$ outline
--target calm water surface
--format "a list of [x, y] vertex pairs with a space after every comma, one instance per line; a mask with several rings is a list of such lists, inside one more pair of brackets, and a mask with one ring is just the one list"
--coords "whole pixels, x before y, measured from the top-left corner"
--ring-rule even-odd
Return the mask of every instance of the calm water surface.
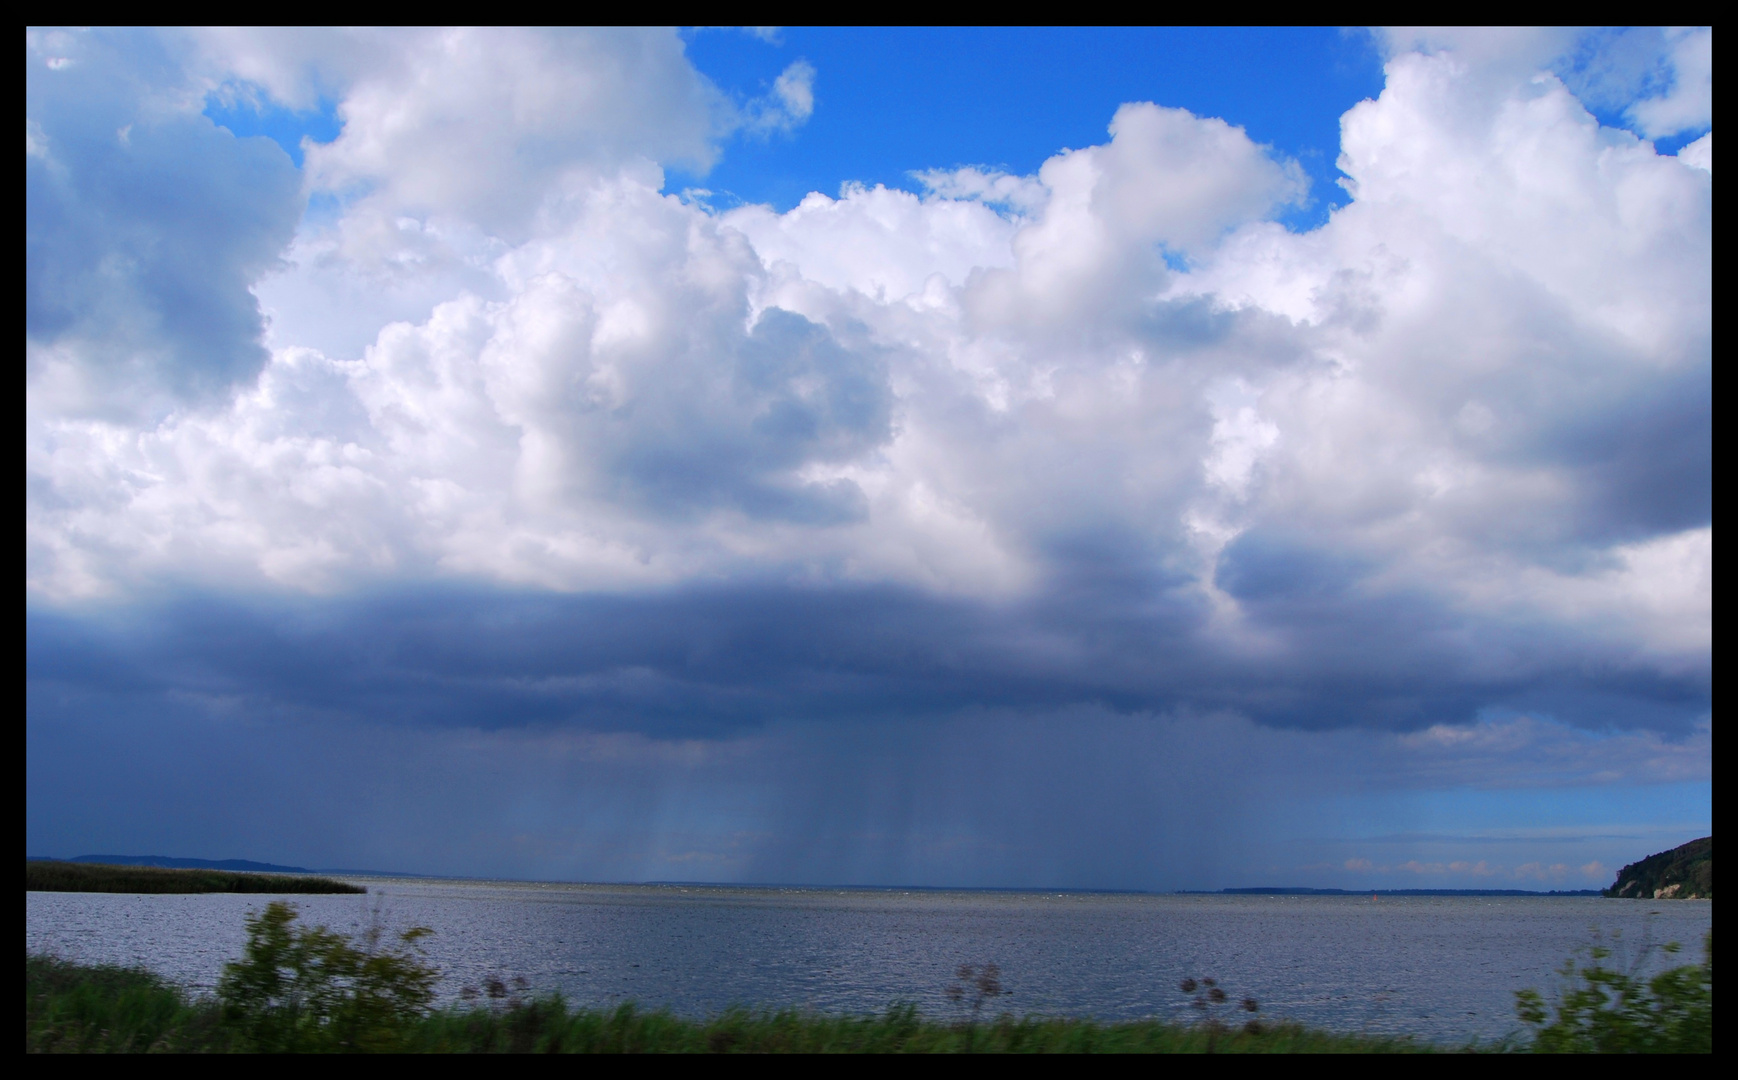
[[[523, 976], [538, 990], [560, 989], [572, 1003], [607, 1004], [628, 999], [697, 1016], [737, 1003], [868, 1013], [905, 1000], [936, 1016], [955, 1012], [944, 991], [960, 963], [997, 963], [1009, 995], [996, 1004], [1009, 1011], [1124, 1018], [1190, 1015], [1177, 983], [1186, 976], [1214, 976], [1235, 998], [1253, 994], [1265, 1015], [1341, 1030], [1411, 1034], [1444, 1042], [1498, 1037], [1515, 1030], [1513, 990], [1556, 986], [1555, 969], [1598, 930], [1621, 933], [1620, 957], [1649, 964], [1663, 959], [1645, 943], [1684, 942], [1681, 962], [1699, 958], [1701, 937], [1711, 926], [1711, 901], [1638, 901], [1595, 898], [1415, 897], [1287, 897], [569, 885], [360, 878], [369, 896], [290, 896], [307, 920], [354, 932], [377, 919], [386, 927], [431, 926], [428, 955], [445, 973], [441, 990], [449, 997], [490, 975]], [[234, 895], [159, 896], [27, 892], [26, 949], [88, 962], [143, 964], [187, 986], [209, 990], [245, 941], [243, 918], [272, 898]]]

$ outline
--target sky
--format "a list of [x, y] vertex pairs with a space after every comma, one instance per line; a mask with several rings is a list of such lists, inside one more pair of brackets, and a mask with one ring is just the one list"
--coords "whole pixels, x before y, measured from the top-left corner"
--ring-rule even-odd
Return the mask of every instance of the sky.
[[1711, 30], [703, 30], [26, 31], [26, 842], [30, 855], [145, 854], [528, 879], [1083, 888], [1602, 888], [1624, 863], [1711, 832]]

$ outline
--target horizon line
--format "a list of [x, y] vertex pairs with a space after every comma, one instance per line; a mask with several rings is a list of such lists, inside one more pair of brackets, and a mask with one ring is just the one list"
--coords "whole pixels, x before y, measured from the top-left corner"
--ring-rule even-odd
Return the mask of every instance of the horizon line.
[[[1533, 896], [1602, 895], [1601, 888], [1557, 889], [1416, 887], [1360, 888], [1288, 886], [1246, 886], [1211, 888], [1146, 889], [1129, 887], [1072, 886], [888, 884], [654, 879], [634, 880], [589, 880], [503, 877], [347, 868], [308, 868], [238, 858], [217, 860], [167, 856], [106, 854], [59, 857], [27, 854], [26, 861], [96, 862], [105, 858], [132, 860], [157, 859], [167, 862], [202, 864], [185, 868], [231, 869], [238, 872], [315, 874], [509, 884], [742, 889], [1025, 893], [1057, 893], [1107, 895], [1262, 895], [1274, 896], [1343, 895], [1489, 895]], [[219, 864], [251, 863], [264, 869], [252, 870]]]

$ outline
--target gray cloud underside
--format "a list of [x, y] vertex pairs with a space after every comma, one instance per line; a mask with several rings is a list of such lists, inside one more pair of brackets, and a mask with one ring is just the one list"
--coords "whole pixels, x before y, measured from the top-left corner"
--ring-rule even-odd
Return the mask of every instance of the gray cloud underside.
[[1238, 575], [1270, 590], [1250, 593], [1297, 644], [1285, 654], [1242, 658], [1200, 644], [1201, 606], [1123, 581], [1089, 581], [1035, 603], [1006, 605], [940, 600], [906, 589], [691, 588], [654, 597], [562, 597], [455, 591], [290, 604], [206, 596], [132, 608], [91, 622], [52, 611], [28, 615], [28, 678], [41, 685], [84, 685], [147, 695], [182, 694], [243, 701], [250, 710], [331, 715], [368, 723], [496, 727], [555, 725], [676, 737], [728, 735], [776, 722], [940, 717], [972, 706], [1049, 711], [1089, 703], [1125, 713], [1229, 710], [1264, 723], [1312, 729], [1352, 726], [1401, 731], [1472, 720], [1484, 709], [1524, 710], [1592, 728], [1614, 726], [1686, 733], [1711, 709], [1711, 673], [1701, 668], [1673, 675], [1518, 625], [1467, 625], [1418, 597], [1348, 605], [1333, 603], [1344, 568], [1252, 546], [1239, 555]]
[[[368, 721], [350, 710], [292, 705], [199, 690], [142, 685], [134, 678], [36, 679], [29, 692], [27, 843], [35, 853], [68, 853], [71, 847], [262, 854], [297, 863], [548, 878], [1191, 888], [1270, 883], [1602, 886], [1616, 865], [1704, 830], [1710, 744], [1707, 728], [1679, 741], [1644, 735], [1597, 736], [1527, 719], [1433, 728], [1411, 735], [1287, 731], [1210, 713], [1119, 714], [1100, 708], [975, 708], [943, 716], [766, 724], [725, 738], [588, 732], [568, 725], [514, 723], [497, 729]], [[1408, 791], [1468, 788], [1517, 804], [1525, 828], [1467, 833], [1473, 822], [1410, 807]], [[1566, 813], [1581, 791], [1595, 793], [1594, 806]]]

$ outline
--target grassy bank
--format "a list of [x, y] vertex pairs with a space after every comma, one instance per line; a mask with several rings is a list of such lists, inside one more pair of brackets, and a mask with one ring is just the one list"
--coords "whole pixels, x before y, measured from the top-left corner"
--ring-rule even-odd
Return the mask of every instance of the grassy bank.
[[[557, 997], [433, 1011], [406, 1022], [356, 1026], [327, 1040], [314, 1035], [296, 1050], [476, 1053], [549, 1052], [588, 1053], [762, 1053], [773, 1052], [996, 1053], [1364, 1053], [1427, 1052], [1435, 1048], [1405, 1040], [1328, 1033], [1276, 1024], [1253, 1032], [1145, 1021], [1105, 1024], [1082, 1020], [1004, 1017], [974, 1024], [942, 1022], [899, 1007], [877, 1016], [837, 1017], [792, 1011], [774, 1012], [732, 1011], [701, 1022], [624, 1005], [610, 1010], [570, 1009]], [[263, 1032], [215, 1000], [195, 1000], [146, 970], [79, 966], [46, 957], [27, 957], [26, 1052], [243, 1052], [263, 1048], [261, 1040], [283, 1039], [285, 1032]]]
[[[439, 972], [425, 961], [420, 943], [431, 931], [415, 927], [389, 940], [377, 924], [355, 939], [322, 926], [303, 926], [293, 905], [277, 900], [246, 918], [248, 939], [242, 958], [226, 965], [214, 998], [195, 998], [146, 970], [73, 964], [44, 955], [26, 957], [26, 1052], [539, 1052], [1238, 1053], [1417, 1053], [1450, 1049], [1402, 1038], [1342, 1034], [1262, 1021], [1254, 999], [1236, 1000], [1211, 979], [1184, 979], [1178, 989], [1193, 996], [1199, 1023], [1182, 1024], [1149, 1020], [1105, 1024], [1076, 1018], [990, 1016], [1002, 991], [996, 965], [962, 965], [947, 993], [958, 1011], [949, 1019], [926, 1017], [907, 1005], [873, 1016], [833, 1016], [800, 1011], [735, 1010], [701, 1021], [636, 1008], [572, 1009], [558, 996], [522, 998], [497, 979], [461, 991], [462, 1005], [433, 1009]], [[1550, 1052], [1712, 1052], [1712, 955], [1710, 931], [1701, 963], [1677, 966], [1648, 978], [1605, 966], [1611, 950], [1598, 943], [1560, 970], [1563, 982], [1551, 999], [1533, 989], [1516, 993], [1517, 1016], [1532, 1032], [1532, 1041], [1460, 1049], [1494, 1051], [1527, 1048]]]
[[365, 888], [328, 878], [296, 875], [281, 875], [206, 869], [179, 869], [49, 861], [26, 861], [26, 891], [42, 891], [174, 894], [209, 893], [333, 894], [354, 894], [367, 892]]

